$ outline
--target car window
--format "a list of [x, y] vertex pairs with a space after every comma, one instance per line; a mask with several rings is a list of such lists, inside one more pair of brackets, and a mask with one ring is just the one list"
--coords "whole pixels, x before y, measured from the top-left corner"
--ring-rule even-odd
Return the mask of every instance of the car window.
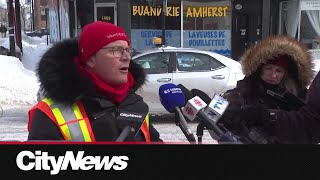
[[160, 52], [158, 53], [154, 53], [141, 56], [135, 59], [134, 61], [141, 65], [145, 70], [146, 73], [151, 74], [157, 74], [168, 73], [169, 61], [169, 53]]
[[211, 56], [204, 54], [189, 52], [178, 52], [177, 54], [176, 52], [177, 63], [177, 67], [179, 71], [209, 71], [223, 67], [225, 66], [220, 62]]

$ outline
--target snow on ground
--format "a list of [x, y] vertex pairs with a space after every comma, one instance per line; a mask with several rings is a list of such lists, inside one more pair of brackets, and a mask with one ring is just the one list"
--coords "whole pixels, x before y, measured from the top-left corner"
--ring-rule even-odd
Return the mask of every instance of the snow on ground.
[[[32, 105], [36, 103], [36, 94], [39, 87], [39, 83], [35, 71], [38, 63], [40, 59], [43, 54], [51, 44], [47, 45], [47, 40], [45, 35], [41, 38], [35, 37], [28, 37], [23, 32], [22, 36], [23, 40], [22, 47], [23, 45], [23, 55], [21, 61], [15, 57], [0, 55], [0, 104], [2, 107], [11, 106]], [[9, 49], [9, 37], [5, 38], [0, 38], [0, 45], [8, 49]], [[15, 51], [20, 52], [19, 48], [17, 46]]]

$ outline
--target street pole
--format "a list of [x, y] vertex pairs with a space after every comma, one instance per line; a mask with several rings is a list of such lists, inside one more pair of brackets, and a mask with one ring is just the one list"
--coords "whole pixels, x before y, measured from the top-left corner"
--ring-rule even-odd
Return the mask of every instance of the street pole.
[[167, 4], [167, 0], [163, 0], [162, 11], [162, 44], [163, 46], [167, 44], [165, 42], [166, 38], [165, 31], [166, 27], [165, 24], [166, 14]]
[[9, 38], [10, 50], [9, 54], [10, 56], [14, 56], [15, 58], [15, 44], [14, 33], [13, 20], [13, 16], [12, 12], [13, 8], [13, 0], [7, 0], [7, 4], [8, 18], [8, 26]]
[[32, 13], [31, 11], [32, 21], [32, 31], [34, 31], [35, 30], [34, 25], [35, 25], [34, 14], [34, 2], [35, 1], [31, 0], [31, 5]]
[[[46, 30], [48, 30], [48, 7], [45, 8], [46, 24]], [[47, 46], [49, 44], [48, 39], [48, 34], [46, 40], [47, 42]]]
[[16, 21], [16, 26], [17, 32], [16, 30], [17, 36], [17, 44], [20, 49], [21, 53], [22, 56], [23, 52], [22, 46], [21, 31], [21, 19], [20, 6], [20, 2], [19, 0], [15, 0], [15, 11], [16, 15], [15, 13]]

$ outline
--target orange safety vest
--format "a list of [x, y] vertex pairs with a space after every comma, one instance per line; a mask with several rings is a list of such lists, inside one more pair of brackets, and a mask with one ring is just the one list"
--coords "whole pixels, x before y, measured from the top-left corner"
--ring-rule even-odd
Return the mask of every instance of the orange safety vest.
[[[31, 122], [33, 118], [35, 110], [39, 109], [47, 115], [50, 119], [54, 121], [59, 128], [65, 140], [71, 141], [90, 142], [95, 142], [94, 132], [92, 130], [89, 120], [82, 103], [79, 101], [69, 106], [59, 103], [55, 103], [52, 99], [48, 98], [44, 98], [43, 100], [33, 107], [32, 107], [28, 113], [29, 118], [28, 125], [28, 131], [30, 130]], [[147, 143], [151, 142], [150, 141], [149, 124], [149, 114], [147, 114], [142, 125], [140, 130], [141, 130], [144, 136]]]

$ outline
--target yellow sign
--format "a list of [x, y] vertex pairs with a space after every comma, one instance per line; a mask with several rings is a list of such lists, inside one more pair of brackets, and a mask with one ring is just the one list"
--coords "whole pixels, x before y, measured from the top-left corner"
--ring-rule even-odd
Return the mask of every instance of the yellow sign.
[[[210, 7], [187, 7], [186, 10], [186, 17], [219, 17], [226, 16], [228, 8], [227, 6], [214, 6]], [[160, 16], [163, 8], [159, 7], [139, 6], [132, 6], [132, 12], [133, 16]], [[166, 16], [180, 16], [180, 7], [169, 7], [168, 5], [166, 13], [167, 12]]]
[[198, 8], [192, 7], [188, 7], [186, 17], [217, 17], [226, 16], [226, 12], [228, 8], [229, 7], [196, 7]]
[[[142, 16], [160, 16], [162, 11], [162, 9], [161, 7], [157, 7], [141, 6], [132, 6], [132, 10], [133, 16], [137, 16], [135, 15]], [[179, 16], [180, 14], [180, 7], [167, 7], [167, 12], [166, 16]]]

